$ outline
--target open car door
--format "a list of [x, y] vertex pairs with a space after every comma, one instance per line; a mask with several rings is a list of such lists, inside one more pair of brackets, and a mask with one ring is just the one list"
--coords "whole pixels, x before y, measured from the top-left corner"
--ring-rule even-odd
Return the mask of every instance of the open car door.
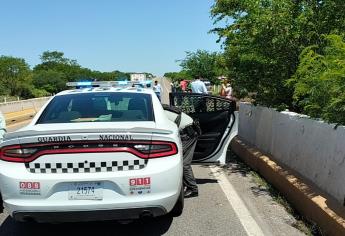
[[170, 102], [170, 106], [176, 107], [191, 117], [200, 125], [201, 133], [198, 138], [193, 158], [193, 162], [216, 162], [225, 163], [227, 149], [231, 140], [237, 133], [236, 118], [235, 114], [236, 102], [222, 97], [203, 94], [187, 93], [170, 93], [169, 96]]

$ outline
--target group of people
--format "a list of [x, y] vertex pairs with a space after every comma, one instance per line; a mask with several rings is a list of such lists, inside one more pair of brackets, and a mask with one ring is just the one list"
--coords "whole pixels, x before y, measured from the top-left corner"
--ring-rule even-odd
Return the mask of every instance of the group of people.
[[172, 92], [185, 92], [200, 93], [207, 94], [208, 92], [205, 84], [200, 76], [197, 76], [194, 81], [191, 82], [187, 80], [183, 80], [178, 84], [177, 82], [171, 83]]
[[[190, 92], [194, 93], [207, 94], [209, 93], [205, 84], [200, 76], [197, 76], [194, 81], [191, 82], [187, 80], [183, 80], [178, 84], [177, 82], [171, 83], [172, 92]], [[233, 99], [233, 90], [229, 80], [225, 79], [222, 84], [221, 90], [219, 95], [225, 97], [229, 99]]]

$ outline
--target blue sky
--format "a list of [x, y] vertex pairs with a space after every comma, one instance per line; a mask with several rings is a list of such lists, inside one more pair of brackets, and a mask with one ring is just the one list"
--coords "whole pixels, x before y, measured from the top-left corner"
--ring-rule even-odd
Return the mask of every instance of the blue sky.
[[129, 72], [149, 72], [159, 75], [169, 71], [176, 71], [181, 70], [176, 60], [185, 58], [185, 51], [194, 51], [198, 49], [203, 49], [211, 51], [220, 51], [220, 44], [216, 44], [217, 36], [207, 32], [214, 27], [209, 12], [214, 1], [210, 0], [94, 0], [58, 0], [54, 1], [42, 0], [0, 0], [0, 55], [7, 55], [24, 58], [32, 66], [40, 63], [39, 56], [44, 50], [56, 50], [64, 52], [66, 57], [77, 60], [80, 65], [96, 70], [105, 71], [119, 70]]

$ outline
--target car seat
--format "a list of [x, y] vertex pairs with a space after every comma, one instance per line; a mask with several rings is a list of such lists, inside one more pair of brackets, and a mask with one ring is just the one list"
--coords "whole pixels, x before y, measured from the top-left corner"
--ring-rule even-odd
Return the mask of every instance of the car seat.
[[147, 119], [147, 112], [145, 100], [141, 98], [133, 98], [129, 100], [128, 106], [128, 110], [134, 110], [141, 111], [143, 116], [144, 116], [145, 119]]

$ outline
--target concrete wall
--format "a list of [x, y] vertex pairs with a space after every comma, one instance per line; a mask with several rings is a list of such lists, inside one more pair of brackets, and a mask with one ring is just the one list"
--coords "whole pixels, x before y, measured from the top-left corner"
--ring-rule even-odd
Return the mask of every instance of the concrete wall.
[[50, 97], [44, 97], [40, 98], [37, 98], [25, 100], [9, 102], [4, 103], [0, 103], [0, 111], [3, 113], [8, 113], [20, 111], [29, 109], [33, 109], [37, 111], [36, 112], [48, 101]]
[[272, 155], [275, 159], [296, 171], [306, 178], [310, 180], [323, 190], [333, 196], [339, 203], [344, 204], [345, 196], [345, 126], [340, 126], [335, 129], [335, 126], [323, 122], [310, 119], [306, 116], [301, 115], [289, 112], [278, 112], [272, 109], [258, 106], [254, 106], [244, 103], [240, 103], [239, 126], [239, 137], [256, 146], [264, 152]]

